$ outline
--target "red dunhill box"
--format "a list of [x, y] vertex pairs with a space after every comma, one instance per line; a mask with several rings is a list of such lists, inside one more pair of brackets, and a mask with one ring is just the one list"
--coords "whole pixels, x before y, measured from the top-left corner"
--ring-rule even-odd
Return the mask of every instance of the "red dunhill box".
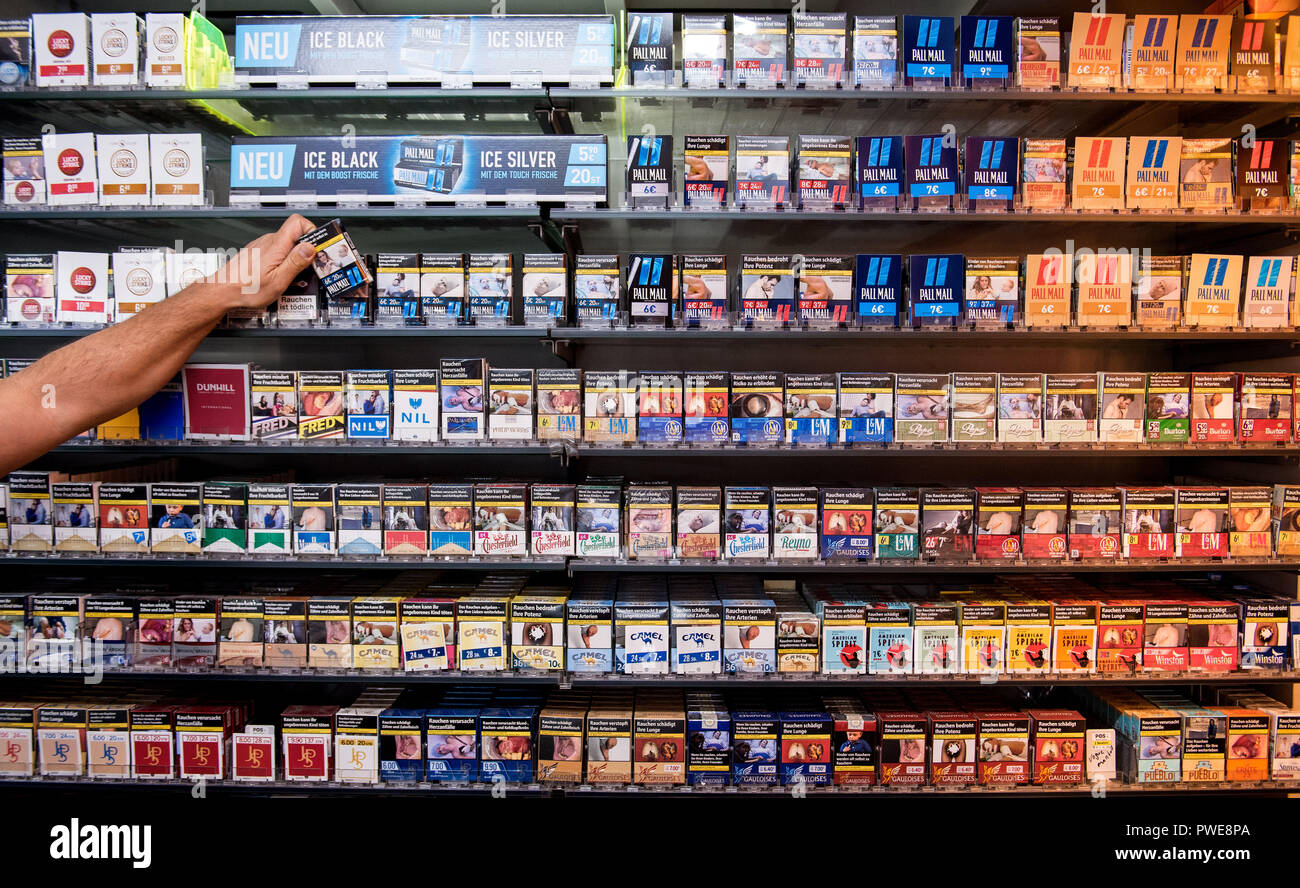
[[182, 370], [184, 399], [185, 437], [203, 439], [209, 438], [247, 440], [250, 436], [250, 370], [247, 364], [186, 364]]

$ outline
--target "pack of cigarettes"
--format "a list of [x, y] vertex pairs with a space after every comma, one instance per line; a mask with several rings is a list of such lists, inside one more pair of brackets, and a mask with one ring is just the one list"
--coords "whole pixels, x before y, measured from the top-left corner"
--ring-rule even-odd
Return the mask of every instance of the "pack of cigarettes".
[[513, 293], [513, 254], [469, 254], [467, 274], [468, 290], [468, 318], [475, 323], [499, 323], [508, 322], [512, 315]]
[[97, 516], [95, 484], [88, 482], [56, 482], [51, 485], [51, 500], [54, 511], [54, 551], [59, 552], [78, 553], [97, 552], [99, 548], [96, 520]]
[[680, 323], [688, 327], [723, 325], [728, 319], [728, 288], [727, 257], [723, 255], [688, 255], [677, 256], [678, 270], [680, 277], [680, 305], [677, 315]]
[[327, 298], [334, 298], [351, 296], [372, 282], [372, 277], [363, 257], [356, 249], [339, 219], [335, 219], [299, 238], [299, 242], [310, 244], [316, 252], [312, 267], [321, 284], [322, 291]]
[[975, 489], [975, 553], [980, 560], [1018, 559], [1022, 556], [1021, 531], [1023, 519], [1023, 492], [1018, 488], [1004, 488], [981, 487]]
[[131, 667], [134, 652], [132, 640], [136, 631], [135, 600], [125, 597], [96, 595], [87, 598], [84, 607], [82, 628], [83, 646], [83, 663], [100, 662], [107, 668]]
[[1119, 210], [1124, 208], [1124, 196], [1126, 148], [1126, 140], [1121, 137], [1077, 137], [1074, 141], [1072, 164], [1073, 179], [1070, 206], [1077, 210], [1091, 210], [1096, 211]]
[[597, 324], [610, 325], [618, 316], [621, 298], [621, 270], [618, 256], [614, 254], [582, 254], [575, 256], [574, 277], [575, 306], [576, 318], [579, 324]]
[[682, 391], [683, 385], [681, 373], [644, 371], [638, 376], [638, 409], [637, 426], [638, 442], [645, 444], [677, 444], [683, 441]]
[[1128, 74], [1129, 88], [1135, 91], [1173, 92], [1174, 87], [1174, 60], [1178, 20], [1174, 15], [1137, 15], [1134, 19]]
[[776, 611], [774, 602], [768, 598], [755, 598], [733, 599], [724, 598], [722, 602], [723, 610], [724, 654], [724, 671], [728, 673], [742, 673], [746, 672], [775, 673], [776, 651]]
[[896, 16], [853, 16], [853, 87], [860, 89], [891, 89], [898, 81], [898, 29]]
[[1125, 192], [1128, 208], [1143, 210], [1169, 210], [1178, 208], [1178, 169], [1182, 148], [1182, 139], [1178, 137], [1134, 137], [1129, 138], [1128, 154], [1130, 159]]
[[1236, 440], [1236, 419], [1235, 410], [1238, 375], [1232, 372], [1190, 373], [1191, 416], [1190, 429], [1190, 440], [1200, 443], [1230, 443]]
[[714, 560], [720, 556], [722, 542], [721, 519], [722, 493], [719, 487], [678, 486], [676, 492], [676, 533], [677, 557], [681, 559], [700, 560]]
[[914, 672], [913, 631], [911, 623], [911, 608], [906, 602], [871, 602], [865, 607], [864, 616], [867, 631], [867, 674], [910, 674]]
[[134, 135], [110, 135], [100, 134], [95, 137], [101, 205], [107, 206], [130, 205], [148, 205], [150, 201], [150, 156], [149, 149], [150, 137], [144, 134]]
[[1034, 752], [1032, 782], [1036, 785], [1081, 783], [1084, 778], [1084, 747], [1085, 719], [1077, 712], [1070, 710], [1049, 710], [1035, 709], [1029, 711]]
[[1146, 428], [1145, 437], [1148, 442], [1159, 443], [1186, 443], [1190, 438], [1192, 422], [1190, 416], [1192, 373], [1148, 373], [1147, 381]]
[[489, 411], [488, 416], [488, 437], [494, 441], [528, 441], [534, 439], [534, 411], [535, 405], [534, 382], [534, 369], [502, 369], [493, 367], [488, 370]]
[[5, 256], [5, 281], [6, 303], [4, 317], [9, 324], [37, 326], [54, 324], [56, 320], [56, 295], [55, 256], [51, 254], [19, 254], [11, 253]]
[[725, 15], [709, 15], [683, 14], [682, 19], [683, 84], [689, 88], [717, 88], [724, 83], [727, 69], [727, 32]]
[[625, 187], [626, 203], [632, 207], [670, 207], [675, 190], [673, 173], [674, 157], [672, 135], [629, 135], [627, 139], [627, 153]]
[[803, 207], [842, 207], [849, 204], [852, 191], [852, 137], [820, 135], [799, 135], [798, 140], [797, 168], [798, 172], [798, 204]]
[[1026, 90], [1051, 90], [1059, 87], [1061, 78], [1062, 38], [1061, 20], [1056, 17], [1017, 17], [1016, 28], [1018, 34], [1017, 81], [1019, 88]]
[[1294, 274], [1295, 258], [1290, 256], [1250, 256], [1248, 262], [1243, 308], [1243, 324], [1248, 328], [1261, 329], [1287, 326]]
[[456, 662], [455, 647], [455, 599], [447, 598], [428, 599], [406, 598], [400, 604], [403, 671], [408, 672], [443, 671], [453, 667]]
[[243, 554], [247, 549], [247, 484], [240, 482], [209, 481], [202, 485], [203, 512], [202, 535], [203, 553], [232, 554]]
[[854, 297], [853, 275], [856, 257], [850, 256], [809, 255], [804, 257], [799, 269], [798, 310], [799, 321], [811, 327], [847, 325], [852, 322]]
[[155, 554], [198, 554], [201, 550], [201, 535], [202, 521], [201, 498], [201, 484], [152, 483], [150, 487], [150, 551]]
[[976, 212], [1009, 212], [1015, 207], [1019, 197], [1019, 173], [1020, 169], [1019, 140], [1014, 138], [967, 138], [965, 144], [965, 171], [964, 188], [969, 207]]
[[1255, 486], [1235, 486], [1230, 489], [1229, 552], [1234, 557], [1250, 558], [1257, 557], [1269, 557], [1273, 551], [1271, 502], [1272, 488]]
[[1282, 210], [1289, 204], [1288, 185], [1288, 144], [1282, 139], [1256, 139], [1247, 156], [1237, 163], [1236, 185], [1238, 206], [1242, 211], [1272, 213]]
[[784, 433], [783, 410], [783, 374], [768, 372], [736, 372], [731, 374], [730, 417], [731, 439], [733, 443], [751, 445], [776, 445], [782, 441]]
[[950, 378], [947, 374], [900, 374], [895, 376], [895, 441], [905, 444], [919, 444], [923, 445], [946, 442], [949, 436]]
[[146, 35], [145, 80], [149, 87], [175, 88], [183, 86], [185, 82], [186, 48], [186, 25], [184, 13], [158, 13], [148, 12], [145, 18]]
[[[671, 485], [630, 485], [626, 491], [627, 510], [626, 533], [626, 557], [630, 560], [667, 560], [673, 556], [674, 542], [672, 530], [673, 492]], [[600, 532], [606, 533], [608, 517], [598, 512]], [[581, 549], [582, 539], [580, 533], [578, 545]]]
[[336, 489], [334, 484], [295, 484], [291, 486], [293, 542], [293, 551], [299, 555], [333, 555], [337, 552], [336, 535]]
[[1144, 411], [1147, 393], [1147, 375], [1142, 373], [1106, 373], [1101, 374], [1100, 396], [1101, 402], [1098, 435], [1099, 441], [1137, 443], [1148, 436], [1144, 421]]
[[894, 375], [889, 373], [846, 373], [838, 374], [839, 406], [839, 442], [851, 444], [883, 444], [894, 440]]
[[821, 618], [823, 658], [822, 673], [827, 674], [866, 674], [867, 666], [866, 650], [867, 640], [865, 605], [859, 602], [822, 601], [817, 603]]
[[1122, 552], [1122, 492], [1115, 488], [1100, 488], [1075, 488], [1070, 490], [1070, 502], [1068, 540], [1071, 559], [1118, 559]]
[[250, 483], [248, 490], [248, 551], [253, 554], [283, 555], [291, 551], [290, 532], [292, 517], [289, 484]]
[[586, 371], [583, 380], [584, 402], [583, 416], [584, 428], [583, 440], [588, 443], [609, 444], [628, 444], [637, 441], [637, 396], [635, 375], [625, 371]]
[[685, 442], [695, 444], [724, 444], [730, 440], [729, 406], [729, 376], [725, 371], [685, 373], [683, 377], [683, 434]]
[[1045, 379], [1043, 373], [1023, 374], [1001, 373], [998, 378], [998, 403], [997, 432], [999, 441], [1011, 443], [1035, 443], [1043, 439], [1043, 409], [1045, 398]]
[[1069, 493], [1065, 488], [1023, 488], [1024, 511], [1021, 545], [1026, 559], [1060, 560], [1069, 557], [1068, 530]]
[[355, 667], [363, 669], [397, 669], [400, 664], [400, 635], [398, 627], [398, 616], [400, 599], [392, 597], [358, 596], [352, 600], [351, 609], [351, 662]]
[[1075, 273], [1078, 284], [1077, 322], [1080, 326], [1108, 328], [1132, 326], [1133, 320], [1133, 257], [1128, 251], [1103, 255], [1087, 254], [1078, 256]]
[[385, 484], [382, 491], [383, 523], [383, 552], [389, 556], [424, 556], [428, 550], [428, 490], [425, 484]]
[[825, 560], [868, 561], [875, 555], [872, 536], [874, 492], [871, 488], [823, 488], [820, 493], [821, 520], [820, 547], [820, 557]]
[[733, 87], [770, 88], [784, 86], [787, 70], [788, 15], [781, 14], [733, 14], [732, 19], [732, 47]]
[[6, 138], [0, 141], [0, 150], [3, 156], [3, 203], [7, 206], [33, 206], [47, 204], [47, 194], [44, 153], [42, 140], [34, 138]]
[[573, 485], [533, 484], [530, 492], [531, 532], [530, 552], [535, 557], [574, 555], [575, 513], [575, 501], [576, 489]]
[[676, 674], [720, 674], [722, 670], [722, 650], [723, 642], [721, 602], [712, 597], [680, 598], [675, 596], [670, 602], [670, 620], [672, 627], [670, 658], [672, 672]]
[[589, 558], [618, 558], [621, 551], [621, 488], [614, 485], [582, 484], [577, 486], [575, 547], [577, 556]]
[[955, 34], [955, 19], [951, 17], [934, 18], [925, 16], [905, 15], [903, 19], [903, 52], [905, 81], [907, 85], [920, 88], [937, 88], [948, 85], [954, 77], [956, 45]]
[[955, 372], [951, 375], [952, 395], [952, 422], [951, 439], [957, 442], [992, 442], [997, 440], [998, 378], [997, 373], [965, 373]]
[[1180, 163], [1180, 205], [1183, 209], [1214, 212], [1225, 212], [1234, 205], [1234, 185], [1233, 168], [1235, 139], [1196, 139], [1184, 138], [1182, 144], [1182, 153]]
[[1243, 442], [1276, 442], [1285, 443], [1291, 440], [1292, 430], [1292, 415], [1294, 396], [1290, 374], [1264, 373], [1244, 373], [1241, 377], [1239, 427], [1238, 439]]
[[965, 321], [978, 329], [1004, 329], [1018, 325], [1021, 320], [1019, 257], [967, 257], [965, 271]]
[[926, 255], [914, 254], [909, 257], [909, 300], [912, 325], [918, 327], [956, 327], [964, 312], [964, 281], [965, 257], [959, 254]]
[[209, 596], [185, 596], [176, 598], [173, 603], [173, 666], [180, 668], [211, 668], [215, 663], [217, 648], [217, 599]]
[[567, 286], [568, 275], [567, 258], [564, 254], [524, 254], [522, 278], [523, 308], [525, 325], [532, 323], [543, 325], [567, 323], [569, 317]]
[[97, 13], [91, 15], [91, 34], [93, 82], [96, 86], [114, 86], [135, 85], [139, 83], [140, 34], [144, 22], [133, 13]]
[[326, 782], [334, 777], [333, 745], [332, 740], [338, 706], [292, 705], [283, 710], [280, 719], [284, 780], [294, 782]]
[[306, 614], [307, 598], [296, 596], [268, 596], [263, 600], [264, 620], [264, 662], [267, 667], [285, 669], [305, 667], [307, 663], [307, 629]]
[[[218, 271], [224, 262], [224, 257], [218, 252], [177, 252], [168, 250], [166, 254], [166, 280], [168, 298], [175, 295], [191, 285], [202, 281]], [[303, 272], [305, 276], [311, 277], [310, 272]]]
[[397, 441], [430, 442], [438, 439], [438, 407], [439, 401], [438, 370], [391, 370], [391, 439]]
[[741, 293], [738, 321], [743, 326], [756, 326], [786, 325], [794, 318], [795, 284], [792, 255], [746, 254], [742, 256], [741, 279], [740, 283]]
[[419, 293], [420, 315], [428, 325], [456, 324], [468, 318], [466, 299], [467, 285], [467, 268], [465, 254], [440, 254], [420, 253]]
[[275, 371], [255, 370], [250, 372], [251, 412], [251, 425], [252, 439], [256, 442], [287, 441], [298, 438], [298, 408], [297, 375], [296, 371]]
[[1189, 660], [1187, 639], [1188, 633], [1187, 617], [1188, 609], [1187, 603], [1174, 601], [1147, 602], [1144, 609], [1144, 630], [1142, 654], [1142, 669], [1147, 672], [1181, 672], [1188, 670]]
[[928, 135], [910, 135], [904, 136], [908, 206], [923, 211], [949, 211], [952, 207], [959, 188], [960, 166], [958, 146], [956, 140], [941, 134]]
[[37, 87], [51, 87], [86, 86], [90, 85], [90, 21], [87, 15], [80, 13], [61, 14], [36, 14], [31, 17], [34, 53], [35, 83]]
[[165, 278], [165, 252], [159, 249], [138, 248], [120, 250], [112, 255], [112, 266], [114, 321], [120, 322], [133, 316], [153, 304], [160, 302], [166, 297]]
[[306, 441], [341, 439], [345, 436], [347, 425], [345, 410], [345, 373], [332, 371], [299, 371], [298, 376], [298, 430], [299, 438]]
[[724, 135], [686, 135], [683, 144], [683, 160], [684, 176], [683, 205], [706, 208], [725, 207], [729, 202], [731, 136]]
[[473, 486], [468, 484], [430, 484], [428, 492], [429, 518], [429, 555], [437, 557], [463, 557], [473, 553]]
[[813, 13], [795, 11], [793, 15], [793, 49], [792, 70], [796, 86], [811, 88], [838, 88], [843, 86], [845, 79], [847, 36], [846, 32], [847, 16], [843, 12]]
[[670, 642], [668, 629], [670, 612], [668, 601], [647, 598], [615, 602], [613, 607], [615, 672], [625, 674], [668, 674]]
[[1239, 326], [1243, 256], [1198, 253], [1191, 255], [1185, 309], [1185, 323], [1189, 326], [1205, 328], [1226, 328]]
[[101, 325], [106, 324], [110, 318], [109, 275], [109, 254], [60, 251], [56, 257], [56, 269], [57, 319], [58, 323]]
[[1006, 602], [997, 600], [966, 599], [958, 602], [962, 659], [962, 671], [968, 674], [997, 674], [1005, 672], [1006, 632]]
[[1051, 442], [1081, 443], [1095, 441], [1097, 437], [1097, 404], [1098, 374], [1049, 374], [1045, 378], [1046, 405], [1044, 415], [1044, 440]]
[[481, 358], [441, 358], [439, 371], [442, 439], [448, 441], [471, 441], [485, 439], [487, 431], [484, 391], [487, 373], [486, 361]]
[[875, 542], [878, 558], [883, 560], [898, 559], [915, 559], [919, 557], [920, 547], [920, 493], [916, 487], [886, 487], [875, 489]]
[[1285, 599], [1277, 598], [1248, 599], [1242, 600], [1242, 626], [1241, 669], [1256, 671], [1272, 671], [1286, 669], [1289, 642], [1288, 603]]
[[150, 515], [148, 484], [129, 484], [101, 483], [98, 491], [99, 507], [100, 549], [107, 554], [148, 554], [149, 519]]
[[975, 493], [972, 489], [954, 488], [927, 488], [920, 491], [922, 526], [921, 552], [928, 559], [943, 561], [970, 561], [974, 554], [974, 527]]
[[1022, 143], [1021, 169], [1022, 173], [1021, 205], [1028, 209], [1058, 212], [1064, 210], [1066, 202], [1067, 162], [1067, 147], [1065, 139], [1024, 139]]
[[48, 134], [42, 136], [43, 166], [47, 181], [46, 203], [52, 206], [93, 205], [99, 203], [100, 197], [95, 148], [95, 136], [90, 133]]
[[633, 326], [670, 326], [674, 309], [673, 294], [676, 260], [674, 254], [631, 254], [628, 259], [627, 274], [627, 299], [630, 322]]
[[1062, 600], [1051, 604], [1052, 641], [1051, 646], [1052, 669], [1056, 674], [1079, 673], [1096, 673], [1097, 666], [1098, 605], [1094, 602]]
[[382, 531], [383, 523], [382, 500], [382, 484], [339, 484], [336, 489], [338, 548], [339, 555], [350, 556], [376, 556], [382, 553]]
[[1186, 92], [1214, 92], [1218, 90], [1227, 90], [1230, 61], [1233, 17], [1228, 15], [1181, 15], [1177, 43], [1177, 65], [1175, 73], [1175, 87]]
[[535, 371], [536, 377], [536, 393], [537, 435], [540, 441], [577, 441], [581, 436], [581, 370], [574, 368], [540, 368]]
[[860, 206], [865, 210], [880, 211], [896, 211], [901, 196], [905, 173], [904, 140], [902, 136], [857, 137], [856, 150], [856, 181]]
[[1045, 601], [1012, 601], [1006, 605], [1007, 652], [1006, 662], [1008, 673], [1049, 673], [1053, 671], [1052, 605]]
[[772, 556], [779, 559], [817, 559], [820, 552], [817, 521], [819, 492], [816, 487], [774, 487], [772, 491], [773, 522], [772, 527]]
[[645, 705], [639, 703], [632, 719], [632, 782], [638, 784], [685, 784], [686, 764], [685, 760], [686, 724], [685, 713], [677, 699], [670, 702]]
[[742, 206], [782, 206], [790, 202], [790, 149], [789, 136], [757, 136], [737, 135], [736, 140], [736, 202]]
[[1176, 518], [1178, 531], [1177, 542], [1177, 557], [1196, 558], [1208, 558], [1225, 557], [1229, 552], [1229, 517], [1230, 495], [1227, 487], [1188, 487], [1184, 486], [1177, 489]]
[[380, 325], [408, 326], [418, 324], [420, 316], [420, 253], [380, 253], [375, 258], [375, 286], [377, 294], [375, 313], [375, 324]]
[[510, 600], [511, 638], [511, 668], [544, 671], [558, 671], [563, 669], [565, 664], [564, 644], [565, 638], [565, 597], [561, 595], [519, 594]]
[[32, 41], [30, 18], [8, 18], [0, 20], [0, 38], [3, 38], [3, 48], [0, 48], [0, 86], [7, 87], [25, 86], [30, 80], [32, 61]]
[[1025, 294], [1025, 323], [1028, 328], [1063, 328], [1070, 325], [1072, 318], [1072, 257], [1059, 254], [1031, 254], [1026, 257]]
[[527, 527], [527, 487], [521, 484], [477, 484], [474, 488], [475, 516], [474, 521], [474, 554], [478, 556], [501, 557], [522, 557], [528, 554]]
[[1183, 287], [1185, 258], [1181, 256], [1143, 256], [1139, 264], [1136, 286], [1136, 323], [1144, 329], [1171, 329], [1183, 323]]
[[1125, 558], [1140, 559], [1152, 558], [1167, 559], [1176, 556], [1178, 535], [1175, 522], [1175, 490], [1169, 487], [1126, 487], [1124, 491], [1124, 544], [1123, 549]]
[[787, 374], [785, 378], [785, 442], [792, 446], [825, 446], [837, 441], [837, 378], [835, 374]]

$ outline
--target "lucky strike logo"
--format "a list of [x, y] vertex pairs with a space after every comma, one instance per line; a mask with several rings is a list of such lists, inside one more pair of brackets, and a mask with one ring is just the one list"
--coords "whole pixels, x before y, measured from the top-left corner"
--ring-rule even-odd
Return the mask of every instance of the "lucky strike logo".
[[108, 56], [116, 58], [122, 55], [126, 49], [126, 37], [123, 31], [116, 29], [111, 29], [103, 34], [101, 38], [100, 47], [103, 53]]
[[35, 197], [35, 187], [30, 181], [20, 181], [15, 188], [14, 195], [19, 202], [29, 202]]
[[117, 176], [127, 177], [133, 175], [138, 168], [138, 160], [135, 154], [127, 149], [119, 149], [110, 156], [110, 167]]
[[74, 47], [74, 39], [68, 30], [59, 29], [51, 33], [47, 41], [47, 48], [52, 55], [57, 58], [65, 58], [70, 55]]
[[153, 288], [153, 280], [151, 275], [146, 269], [138, 268], [130, 271], [126, 276], [125, 284], [128, 290], [133, 294], [139, 296], [147, 294]]
[[190, 160], [187, 152], [180, 149], [171, 149], [164, 154], [163, 163], [164, 170], [173, 177], [182, 177], [187, 173], [190, 167]]
[[27, 299], [21, 305], [20, 311], [24, 319], [30, 320], [34, 320], [40, 316], [42, 312], [40, 303], [36, 300], [32, 299]]
[[176, 31], [171, 28], [161, 28], [154, 33], [153, 42], [155, 49], [162, 53], [169, 53], [175, 50], [178, 41]]
[[75, 149], [71, 148], [67, 148], [58, 154], [57, 163], [58, 168], [63, 175], [71, 177], [79, 174], [82, 170], [84, 166], [84, 159], [81, 153]]
[[95, 288], [96, 282], [96, 277], [93, 271], [85, 266], [74, 269], [70, 276], [70, 283], [75, 292], [81, 295], [85, 295], [91, 292]]

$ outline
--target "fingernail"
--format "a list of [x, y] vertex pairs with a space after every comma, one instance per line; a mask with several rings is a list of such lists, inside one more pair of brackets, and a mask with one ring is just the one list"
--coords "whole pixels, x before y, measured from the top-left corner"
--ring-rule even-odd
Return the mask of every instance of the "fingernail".
[[305, 259], [311, 259], [313, 256], [315, 251], [313, 246], [307, 243], [301, 243], [297, 246], [296, 251], [299, 257]]

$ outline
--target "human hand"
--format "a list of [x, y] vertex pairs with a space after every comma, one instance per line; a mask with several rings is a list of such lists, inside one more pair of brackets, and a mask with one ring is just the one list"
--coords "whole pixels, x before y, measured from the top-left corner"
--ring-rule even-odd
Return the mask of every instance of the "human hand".
[[262, 235], [248, 244], [207, 281], [221, 286], [228, 291], [232, 307], [247, 308], [263, 308], [284, 293], [297, 275], [310, 264], [316, 252], [311, 245], [297, 243], [299, 238], [318, 226], [296, 213], [287, 218], [277, 231]]

